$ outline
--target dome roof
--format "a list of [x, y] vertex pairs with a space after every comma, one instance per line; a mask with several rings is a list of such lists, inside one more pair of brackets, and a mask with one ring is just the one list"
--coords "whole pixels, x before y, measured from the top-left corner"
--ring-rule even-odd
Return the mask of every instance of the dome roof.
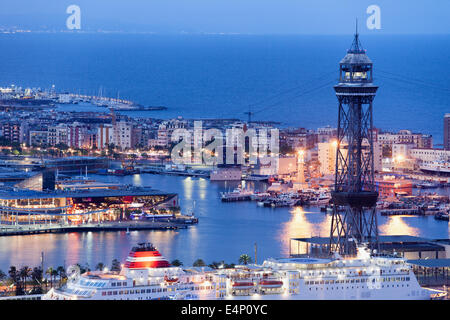
[[339, 62], [342, 64], [372, 64], [372, 62], [370, 58], [365, 53], [350, 53], [350, 52], [346, 54], [346, 56]]

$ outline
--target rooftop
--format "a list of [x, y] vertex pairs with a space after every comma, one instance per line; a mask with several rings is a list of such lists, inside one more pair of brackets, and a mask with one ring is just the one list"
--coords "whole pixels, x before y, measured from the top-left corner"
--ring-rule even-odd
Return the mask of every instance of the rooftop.
[[133, 196], [141, 196], [176, 195], [147, 187], [133, 187], [131, 188], [113, 189], [91, 190], [65, 191], [60, 190], [45, 192], [29, 190], [19, 190], [15, 191], [11, 190], [0, 190], [0, 199], [4, 200], [25, 199], [40, 199], [63, 198], [84, 198], [88, 197], [92, 198], [99, 197], [110, 197]]
[[422, 267], [435, 268], [439, 268], [450, 267], [450, 259], [446, 258], [448, 259], [421, 259], [411, 260], [407, 260], [407, 263], [418, 266]]
[[[406, 235], [383, 235], [379, 237], [379, 243], [402, 243], [407, 242], [414, 243], [427, 242], [431, 242], [434, 240], [414, 236]], [[323, 245], [329, 244], [330, 238], [328, 237], [313, 237], [309, 238], [294, 238], [290, 239], [293, 240], [310, 243], [312, 244]]]

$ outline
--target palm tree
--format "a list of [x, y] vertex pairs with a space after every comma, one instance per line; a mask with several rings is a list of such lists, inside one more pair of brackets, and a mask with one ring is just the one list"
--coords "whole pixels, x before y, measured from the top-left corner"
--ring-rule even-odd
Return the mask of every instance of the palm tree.
[[105, 266], [102, 262], [100, 262], [96, 265], [95, 269], [97, 270], [101, 270], [100, 271], [104, 270]]
[[26, 291], [27, 287], [27, 279], [30, 277], [31, 273], [31, 269], [27, 266], [25, 266], [21, 268], [19, 272], [19, 275], [22, 281], [24, 290]]
[[49, 267], [45, 272], [46, 274], [50, 276], [50, 283], [52, 289], [53, 286], [53, 277], [52, 279], [54, 269], [51, 267]]
[[82, 274], [86, 272], [87, 271], [86, 267], [81, 265], [82, 264], [77, 263], [76, 265], [79, 269], [80, 270], [80, 274]]
[[247, 254], [242, 254], [239, 258], [239, 263], [244, 265], [248, 265], [247, 264], [252, 262], [252, 261], [251, 257]]
[[201, 267], [206, 266], [205, 262], [201, 259], [197, 259], [193, 264], [194, 267]]
[[51, 276], [53, 277], [53, 280], [55, 283], [56, 279], [57, 275], [58, 277], [58, 273], [57, 269], [53, 269], [52, 272]]
[[112, 265], [110, 270], [113, 271], [120, 271], [121, 269], [120, 263], [117, 259], [113, 259], [112, 261]]
[[6, 279], [7, 275], [1, 270], [0, 271], [0, 282], [2, 282]]
[[218, 269], [221, 264], [218, 262], [214, 261], [208, 266], [213, 269]]
[[62, 266], [58, 266], [56, 270], [59, 277], [59, 286], [61, 286], [62, 281], [66, 276], [66, 271], [64, 267]]
[[176, 267], [182, 266], [183, 264], [180, 260], [176, 259], [172, 261], [171, 264]]
[[11, 266], [9, 270], [8, 269], [8, 274], [13, 284], [15, 285], [16, 289], [16, 295], [21, 295], [23, 292], [23, 288], [22, 290], [20, 279], [20, 275], [15, 266]]
[[42, 283], [43, 273], [41, 267], [34, 267], [32, 272], [31, 274], [31, 278], [33, 282], [34, 285], [33, 290], [33, 294], [38, 294], [42, 293]]

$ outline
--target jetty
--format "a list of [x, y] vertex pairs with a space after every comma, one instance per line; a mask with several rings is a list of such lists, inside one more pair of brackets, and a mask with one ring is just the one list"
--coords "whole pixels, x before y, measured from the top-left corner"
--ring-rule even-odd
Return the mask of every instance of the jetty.
[[22, 225], [6, 226], [0, 226], [0, 236], [26, 235], [52, 233], [88, 232], [111, 231], [130, 231], [153, 230], [169, 230], [186, 229], [189, 224], [197, 223], [194, 221], [183, 221], [179, 219], [175, 221], [121, 221], [92, 223], [86, 223], [77, 225], [57, 224]]

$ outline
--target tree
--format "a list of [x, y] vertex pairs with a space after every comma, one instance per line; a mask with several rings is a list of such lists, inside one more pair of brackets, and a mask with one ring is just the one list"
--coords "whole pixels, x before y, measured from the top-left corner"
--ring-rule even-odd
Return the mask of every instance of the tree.
[[13, 284], [15, 285], [16, 289], [16, 295], [21, 295], [23, 294], [23, 290], [21, 284], [19, 271], [17, 270], [15, 266], [11, 266], [8, 272], [8, 274]]
[[218, 269], [221, 264], [221, 263], [214, 261], [210, 264], [209, 263], [209, 267], [213, 269]]
[[205, 262], [201, 259], [197, 259], [193, 264], [194, 267], [201, 267], [206, 266]]
[[19, 275], [23, 284], [23, 287], [26, 292], [27, 286], [27, 281], [30, 276], [31, 276], [31, 272], [32, 270], [27, 266], [25, 266], [21, 268], [19, 272]]
[[176, 259], [172, 261], [171, 264], [176, 267], [182, 266], [183, 264], [180, 260]]
[[53, 286], [53, 273], [54, 269], [51, 267], [50, 267], [45, 271], [45, 275], [46, 274], [50, 276], [50, 283], [52, 289]]
[[64, 267], [62, 266], [58, 266], [58, 268], [56, 270], [59, 277], [59, 285], [61, 286], [63, 278], [67, 277], [66, 276], [66, 271]]
[[224, 266], [225, 269], [231, 269], [235, 268], [235, 264], [233, 263], [229, 264], [225, 263]]
[[31, 273], [31, 278], [34, 284], [39, 285], [40, 285], [43, 277], [43, 272], [41, 268], [42, 267], [34, 267]]
[[31, 274], [31, 278], [33, 282], [33, 286], [32, 293], [35, 294], [41, 294], [42, 292], [42, 282], [43, 272], [41, 268], [42, 267], [34, 267], [32, 272]]
[[295, 150], [290, 146], [286, 144], [280, 144], [279, 152], [284, 155], [285, 154], [290, 154], [295, 153]]
[[79, 269], [80, 270], [80, 274], [82, 274], [86, 272], [87, 271], [88, 271], [86, 267], [81, 265], [82, 264], [77, 263], [76, 265]]
[[1, 269], [0, 271], [0, 282], [4, 281], [7, 277], [7, 276]]
[[239, 263], [244, 265], [248, 265], [247, 264], [252, 262], [252, 261], [251, 257], [247, 254], [242, 254], [239, 258]]
[[98, 270], [102, 271], [105, 267], [105, 265], [101, 262], [100, 262], [96, 265], [95, 269]]
[[111, 269], [109, 270], [114, 271], [119, 271], [121, 270], [121, 266], [119, 261], [117, 259], [113, 259], [112, 262]]

